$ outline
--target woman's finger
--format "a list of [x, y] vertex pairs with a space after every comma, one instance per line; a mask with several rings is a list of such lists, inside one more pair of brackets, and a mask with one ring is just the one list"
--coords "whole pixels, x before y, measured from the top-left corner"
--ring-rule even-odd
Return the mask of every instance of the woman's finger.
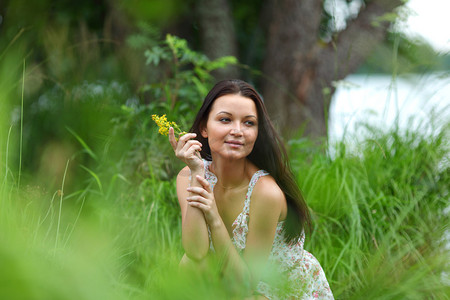
[[183, 136], [178, 140], [177, 149], [176, 147], [175, 151], [177, 154], [182, 154], [188, 150], [191, 145], [196, 144], [201, 146], [201, 143], [196, 140], [191, 139], [196, 137], [195, 136], [197, 135], [193, 134], [187, 134]]
[[187, 203], [188, 202], [199, 202], [205, 204], [207, 204], [208, 200], [206, 199], [202, 196], [197, 195], [193, 195], [186, 198]]
[[204, 188], [200, 187], [189, 187], [188, 186], [187, 191], [206, 198], [208, 197], [208, 193]]
[[174, 134], [174, 130], [173, 127], [170, 127], [169, 130], [169, 141], [174, 151], [176, 150], [178, 142], [177, 141]]
[[200, 151], [202, 146], [201, 143], [195, 140], [189, 140], [181, 149], [177, 149], [175, 152], [176, 156], [180, 158], [192, 158], [195, 154], [196, 151]]
[[184, 144], [180, 150], [185, 151], [187, 151], [191, 146], [196, 145], [201, 147], [202, 145], [199, 141], [195, 140], [190, 140], [188, 141]]
[[197, 157], [198, 157], [197, 153], [202, 150], [201, 146], [197, 145], [195, 145], [191, 146], [185, 153], [187, 158], [188, 157], [195, 155]]
[[198, 181], [202, 186], [208, 193], [211, 193], [210, 185], [208, 181], [206, 179], [199, 175], [196, 175], [196, 177]]
[[199, 208], [200, 210], [205, 211], [207, 210], [207, 206], [204, 204], [199, 202], [191, 201], [193, 202], [188, 202], [188, 206], [189, 205], [193, 207]]
[[187, 133], [185, 134], [179, 138], [179, 142], [181, 142], [183, 144], [187, 142], [187, 141], [196, 137], [196, 134], [194, 133]]
[[186, 162], [186, 159], [189, 160], [196, 158], [198, 158], [198, 156], [196, 154], [197, 151], [201, 151], [201, 145], [200, 145], [196, 143], [190, 143], [189, 145], [180, 150], [177, 149], [175, 152], [175, 155], [179, 158]]

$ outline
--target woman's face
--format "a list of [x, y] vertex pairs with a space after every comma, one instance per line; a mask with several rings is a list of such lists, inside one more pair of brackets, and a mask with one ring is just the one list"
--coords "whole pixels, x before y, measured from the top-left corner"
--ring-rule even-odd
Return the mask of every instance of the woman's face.
[[222, 96], [216, 99], [213, 104], [207, 120], [206, 127], [202, 128], [201, 133], [203, 137], [208, 139], [209, 146], [213, 155], [217, 154], [225, 158], [234, 159], [245, 158], [251, 153], [258, 135], [258, 124], [257, 109], [254, 101], [249, 98], [244, 97], [238, 94], [231, 94]]

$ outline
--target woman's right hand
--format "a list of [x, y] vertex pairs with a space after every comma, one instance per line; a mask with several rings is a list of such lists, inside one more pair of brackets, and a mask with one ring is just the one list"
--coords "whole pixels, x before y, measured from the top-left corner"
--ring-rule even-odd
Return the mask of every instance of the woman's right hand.
[[202, 144], [198, 141], [193, 139], [196, 137], [196, 133], [187, 133], [180, 137], [177, 142], [174, 132], [174, 130], [171, 126], [169, 129], [169, 141], [175, 153], [176, 157], [183, 161], [190, 168], [191, 172], [197, 172], [203, 170], [204, 166], [199, 151], [201, 151]]

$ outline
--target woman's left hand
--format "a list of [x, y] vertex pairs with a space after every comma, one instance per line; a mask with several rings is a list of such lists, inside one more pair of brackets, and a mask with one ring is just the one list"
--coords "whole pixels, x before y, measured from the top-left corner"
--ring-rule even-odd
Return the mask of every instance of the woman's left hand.
[[214, 196], [208, 181], [204, 178], [197, 175], [196, 177], [198, 181], [201, 185], [201, 187], [187, 187], [188, 192], [193, 193], [186, 199], [189, 205], [199, 208], [204, 214], [206, 222], [211, 226], [218, 226], [221, 222], [221, 218], [218, 212]]

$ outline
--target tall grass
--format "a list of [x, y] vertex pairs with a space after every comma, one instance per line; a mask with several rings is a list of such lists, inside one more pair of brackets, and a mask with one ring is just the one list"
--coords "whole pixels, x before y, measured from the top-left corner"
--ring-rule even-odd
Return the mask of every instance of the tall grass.
[[[94, 129], [89, 128], [81, 133], [75, 128], [60, 125], [55, 132], [62, 133], [79, 148], [76, 152], [56, 151], [64, 163], [63, 174], [53, 179], [36, 172], [23, 170], [21, 153], [34, 145], [21, 140], [27, 134], [24, 128], [24, 105], [21, 104], [20, 122], [11, 121], [12, 103], [23, 103], [23, 98], [14, 91], [24, 91], [25, 64], [22, 70], [22, 81], [14, 78], [20, 78], [21, 59], [7, 59], [2, 52], [0, 58], [0, 225], [0, 299], [229, 299], [231, 290], [235, 283], [222, 281], [217, 264], [205, 273], [197, 272], [187, 273], [179, 272], [177, 265], [183, 253], [181, 245], [181, 220], [176, 196], [174, 175], [181, 166], [170, 153], [170, 145], [149, 125], [151, 105], [135, 109], [125, 106], [112, 112], [115, 122], [126, 125], [116, 127], [99, 119], [100, 106], [77, 107], [76, 114], [89, 110], [89, 125], [105, 129], [96, 140], [87, 135]], [[366, 125], [371, 135], [360, 142], [358, 147], [351, 147], [344, 141], [337, 144], [334, 158], [310, 147], [306, 140], [290, 140], [290, 155], [294, 171], [312, 212], [314, 228], [304, 247], [314, 254], [321, 263], [337, 299], [449, 299], [450, 284], [444, 275], [450, 273], [448, 240], [449, 228], [449, 123], [431, 136], [422, 135], [420, 128], [403, 132], [396, 130], [386, 131]], [[46, 184], [49, 179], [57, 181], [55, 186]], [[64, 107], [58, 105], [56, 114], [62, 112]]]
[[[37, 186], [17, 188], [12, 180], [2, 181], [0, 235], [0, 263], [2, 267], [0, 278], [0, 299], [207, 299], [213, 297], [228, 299], [229, 291], [213, 270], [206, 276], [199, 273], [186, 275], [177, 271], [177, 265], [182, 253], [180, 238], [180, 217], [174, 186], [174, 179], [162, 180], [153, 174], [135, 183], [104, 165], [91, 168], [83, 189], [64, 195], [64, 178], [61, 178], [61, 187], [52, 194], [41, 191]], [[313, 214], [314, 230], [307, 239], [306, 248], [318, 258], [324, 268], [336, 298], [341, 299], [448, 299], [449, 287], [443, 274], [449, 272], [449, 254], [444, 237], [449, 225], [449, 214], [444, 212], [448, 205], [449, 167], [445, 159], [449, 152], [447, 139], [448, 127], [444, 127], [435, 137], [421, 136], [419, 132], [398, 133], [372, 129], [373, 136], [362, 142], [356, 151], [348, 152], [344, 143], [339, 143], [336, 157], [332, 159], [320, 152], [310, 152], [307, 144], [292, 141], [290, 149], [294, 170]]]
[[[448, 123], [434, 136], [425, 136], [421, 128], [400, 132], [395, 129], [387, 132], [380, 128], [369, 128], [372, 135], [361, 141], [359, 146], [350, 152], [344, 143], [338, 143], [336, 158], [330, 159], [321, 154], [316, 154], [306, 160], [301, 155], [294, 162], [300, 184], [312, 209], [314, 220], [314, 230], [306, 246], [321, 261], [336, 295], [344, 299], [448, 299], [449, 283], [443, 283], [443, 275], [449, 271], [449, 252], [445, 248], [449, 232], [449, 192], [448, 188], [450, 183], [448, 157], [450, 152], [448, 140], [449, 128]], [[293, 143], [292, 149], [294, 153], [302, 153], [302, 147]]]

